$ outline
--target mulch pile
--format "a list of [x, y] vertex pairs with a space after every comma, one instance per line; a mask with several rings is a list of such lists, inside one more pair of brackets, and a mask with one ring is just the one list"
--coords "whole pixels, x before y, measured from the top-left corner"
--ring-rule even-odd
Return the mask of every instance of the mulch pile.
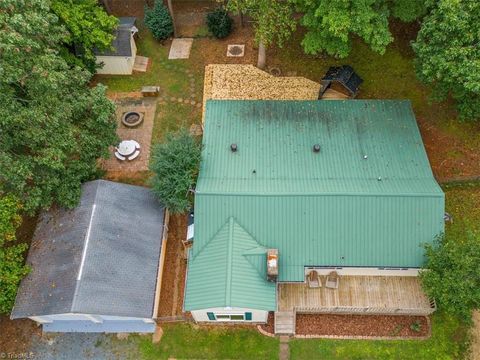
[[[297, 314], [296, 321], [296, 334], [301, 335], [325, 335], [348, 336], [395, 337], [423, 337], [429, 334], [429, 325], [425, 316], [390, 316], [368, 315], [341, 315], [319, 314]], [[411, 326], [415, 323], [419, 324], [419, 331], [412, 330]]]
[[266, 324], [262, 324], [260, 325], [263, 330], [271, 334], [274, 334], [274, 312], [269, 312], [267, 322]]
[[182, 312], [185, 280], [186, 272], [186, 262], [183, 257], [184, 252], [182, 241], [186, 238], [187, 224], [186, 216], [182, 215], [174, 215], [170, 217], [169, 228], [166, 252], [163, 274], [158, 317], [163, 317], [180, 316], [184, 315]]

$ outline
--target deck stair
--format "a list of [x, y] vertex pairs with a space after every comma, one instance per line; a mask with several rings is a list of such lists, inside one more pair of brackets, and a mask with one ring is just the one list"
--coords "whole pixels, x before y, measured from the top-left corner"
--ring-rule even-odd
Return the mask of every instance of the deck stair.
[[295, 311], [276, 311], [275, 314], [275, 334], [290, 335], [295, 335]]

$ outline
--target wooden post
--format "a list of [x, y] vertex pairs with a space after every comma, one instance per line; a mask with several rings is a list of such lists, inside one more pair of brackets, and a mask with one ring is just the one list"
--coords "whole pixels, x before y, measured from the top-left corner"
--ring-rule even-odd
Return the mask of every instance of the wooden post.
[[172, 4], [172, 0], [167, 0], [167, 5], [172, 19], [173, 29], [173, 33], [175, 38], [178, 37], [177, 29], [174, 16], [173, 8]]
[[241, 11], [239, 14], [240, 24], [243, 29], [244, 26], [244, 21], [243, 14]]
[[260, 41], [259, 43], [258, 54], [257, 67], [261, 69], [264, 69], [266, 65], [266, 50], [264, 45], [263, 42]]

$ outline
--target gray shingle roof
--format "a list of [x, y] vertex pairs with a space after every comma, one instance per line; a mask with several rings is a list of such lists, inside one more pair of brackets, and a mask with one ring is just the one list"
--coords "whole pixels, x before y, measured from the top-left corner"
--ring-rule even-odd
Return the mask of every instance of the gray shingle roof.
[[150, 190], [141, 187], [99, 180], [83, 184], [80, 204], [74, 210], [56, 209], [41, 214], [27, 260], [33, 271], [22, 281], [11, 317], [15, 318], [66, 313], [78, 313], [148, 318], [152, 316], [163, 229], [164, 206], [157, 202]]
[[109, 49], [101, 51], [94, 49], [95, 55], [104, 56], [125, 56], [129, 57], [132, 56], [131, 40], [131, 32], [132, 28], [135, 24], [136, 17], [119, 17], [119, 24], [117, 28], [114, 32], [114, 39], [112, 42], [112, 49]]

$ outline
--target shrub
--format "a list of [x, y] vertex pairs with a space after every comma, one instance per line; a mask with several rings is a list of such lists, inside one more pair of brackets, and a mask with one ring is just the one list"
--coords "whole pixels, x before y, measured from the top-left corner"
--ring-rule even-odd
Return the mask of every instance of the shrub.
[[421, 331], [421, 329], [422, 325], [421, 325], [420, 321], [417, 320], [415, 321], [414, 322], [410, 324], [410, 329], [415, 332], [417, 332], [417, 333]]
[[17, 244], [11, 245], [16, 242], [15, 232], [21, 222], [21, 218], [18, 214], [20, 207], [17, 199], [10, 195], [5, 195], [0, 192], [0, 314], [8, 314], [13, 306], [18, 286], [22, 278], [29, 272], [29, 268], [24, 265], [24, 259], [23, 254], [27, 248], [27, 244]]
[[227, 11], [221, 8], [218, 8], [213, 11], [207, 14], [207, 25], [209, 30], [216, 38], [221, 39], [227, 37], [231, 33], [233, 26], [233, 19], [229, 16]]
[[151, 31], [156, 40], [164, 40], [168, 38], [173, 32], [173, 24], [171, 16], [168, 10], [161, 0], [155, 0], [154, 6], [152, 9], [145, 5], [145, 15], [144, 20], [145, 24]]
[[151, 160], [150, 169], [154, 174], [152, 181], [152, 189], [162, 203], [168, 208], [171, 213], [183, 213], [189, 210], [192, 204], [192, 198], [190, 191], [195, 185], [199, 167], [201, 154], [201, 144], [185, 129], [176, 134], [168, 133], [165, 142], [154, 147]]

